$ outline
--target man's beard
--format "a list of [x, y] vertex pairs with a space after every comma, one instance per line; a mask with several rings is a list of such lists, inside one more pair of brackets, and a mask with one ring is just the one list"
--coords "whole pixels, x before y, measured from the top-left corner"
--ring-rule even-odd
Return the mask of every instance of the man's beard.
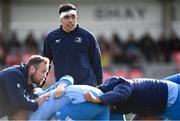
[[36, 82], [39, 81], [35, 79], [34, 76], [36, 74], [32, 74], [30, 77], [30, 79], [33, 84], [40, 85], [40, 82]]

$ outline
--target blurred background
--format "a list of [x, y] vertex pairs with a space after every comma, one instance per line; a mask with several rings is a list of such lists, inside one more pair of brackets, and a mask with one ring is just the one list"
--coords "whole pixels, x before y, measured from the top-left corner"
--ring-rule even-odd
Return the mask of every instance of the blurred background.
[[[104, 79], [111, 75], [116, 75], [130, 78], [139, 77], [146, 77], [161, 78], [176, 73], [180, 72], [180, 12], [180, 0], [68, 0], [1, 0], [0, 5], [0, 68], [2, 69], [9, 66], [23, 62], [26, 63], [31, 54], [39, 54], [42, 49], [44, 39], [48, 33], [54, 29], [59, 27], [59, 21], [58, 8], [61, 3], [69, 2], [74, 4], [78, 7], [79, 21], [79, 25], [89, 30], [94, 33], [99, 43], [101, 51], [103, 64]], [[52, 69], [48, 78], [50, 84], [53, 80], [53, 70]]]

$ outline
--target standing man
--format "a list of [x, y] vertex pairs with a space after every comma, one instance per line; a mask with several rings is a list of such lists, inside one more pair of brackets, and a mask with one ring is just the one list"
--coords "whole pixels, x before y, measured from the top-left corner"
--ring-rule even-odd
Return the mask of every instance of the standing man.
[[46, 38], [44, 42], [43, 55], [44, 56], [50, 59], [50, 61], [53, 61], [56, 81], [60, 79], [63, 75], [70, 75], [74, 78], [75, 82], [75, 84], [84, 84], [94, 86], [98, 85], [102, 83], [103, 74], [102, 73], [102, 67], [100, 51], [98, 43], [93, 34], [78, 25], [78, 21], [77, 10], [75, 6], [71, 4], [67, 3], [66, 4], [62, 4], [59, 9], [59, 13], [60, 27], [49, 33]]
[[35, 85], [38, 85], [44, 80], [49, 69], [49, 59], [38, 55], [33, 55], [30, 59], [27, 65], [18, 65], [4, 69], [5, 70], [0, 71], [0, 118], [5, 117], [3, 116], [8, 116], [15, 112], [16, 110], [21, 109], [32, 111], [36, 111], [39, 106], [40, 105], [46, 100], [48, 95], [44, 95], [37, 97], [39, 98], [31, 99], [30, 96], [31, 94]]

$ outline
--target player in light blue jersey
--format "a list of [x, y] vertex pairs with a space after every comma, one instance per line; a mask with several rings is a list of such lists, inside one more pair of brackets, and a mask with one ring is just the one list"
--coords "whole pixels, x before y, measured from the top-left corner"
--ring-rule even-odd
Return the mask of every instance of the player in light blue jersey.
[[[29, 118], [29, 120], [45, 120], [49, 119], [54, 115], [52, 114], [60, 115], [57, 117], [61, 119], [62, 120], [63, 120], [68, 117], [66, 117], [58, 114], [61, 114], [61, 108], [66, 105], [80, 104], [81, 108], [77, 106], [76, 107], [77, 111], [75, 115], [79, 114], [78, 113], [78, 112], [82, 112], [82, 108], [84, 109], [88, 109], [85, 111], [83, 110], [84, 113], [81, 113], [78, 117], [77, 119], [80, 120], [108, 120], [109, 118], [109, 110], [108, 105], [104, 105], [94, 104], [87, 102], [84, 97], [84, 94], [90, 92], [88, 93], [92, 93], [94, 95], [99, 96], [103, 94], [102, 91], [97, 88], [87, 85], [73, 85], [74, 81], [72, 77], [68, 75], [64, 76], [59, 80], [59, 81], [49, 88], [42, 93], [49, 93], [50, 96], [48, 101], [44, 102], [38, 109], [37, 111], [32, 113]], [[64, 94], [59, 98], [58, 99], [54, 99], [55, 96], [54, 91], [62, 84], [67, 84], [66, 87]], [[71, 117], [72, 119], [74, 114], [73, 112], [71, 116], [70, 114], [69, 118]]]

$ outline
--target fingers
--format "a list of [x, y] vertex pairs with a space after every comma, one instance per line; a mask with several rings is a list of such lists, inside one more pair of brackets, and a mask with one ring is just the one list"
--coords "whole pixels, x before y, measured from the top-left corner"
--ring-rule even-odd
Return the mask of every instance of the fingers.
[[49, 94], [47, 93], [48, 94], [44, 94], [43, 97], [46, 101], [47, 100], [49, 99]]
[[54, 98], [58, 98], [62, 96], [63, 95], [65, 91], [65, 87], [63, 86], [59, 86], [54, 92]]
[[92, 98], [90, 93], [86, 93], [85, 92], [84, 97], [88, 102], [92, 102], [91, 101]]
[[60, 97], [64, 94], [64, 91], [55, 91], [54, 94], [54, 98], [56, 98], [56, 99]]
[[46, 101], [44, 97], [44, 95], [42, 96], [40, 96], [34, 100], [36, 100], [36, 103], [37, 101], [40, 106], [43, 102], [45, 102]]
[[84, 98], [89, 102], [94, 103], [100, 103], [101, 101], [98, 97], [94, 96], [91, 92], [86, 93], [84, 94]]

